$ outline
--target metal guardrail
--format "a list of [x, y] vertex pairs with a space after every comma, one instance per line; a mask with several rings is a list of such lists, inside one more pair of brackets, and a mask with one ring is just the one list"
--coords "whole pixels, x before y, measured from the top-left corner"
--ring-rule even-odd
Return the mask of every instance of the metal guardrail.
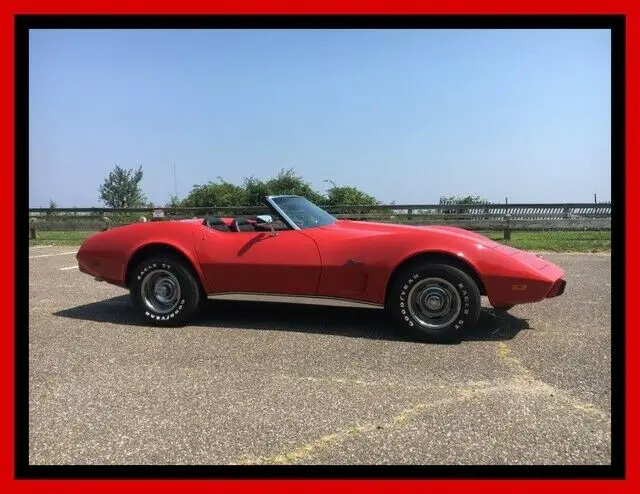
[[[368, 205], [333, 205], [324, 207], [329, 213], [370, 212], [392, 212], [396, 214], [449, 214], [453, 212], [464, 214], [504, 214], [508, 212], [513, 215], [522, 214], [560, 216], [567, 214], [586, 215], [611, 215], [612, 203], [516, 203], [514, 204], [416, 204], [400, 205], [390, 204]], [[195, 213], [222, 211], [233, 213], [265, 211], [267, 207], [261, 206], [219, 206], [214, 205], [202, 207], [183, 207], [169, 208], [160, 206], [140, 208], [59, 208], [55, 209], [43, 208], [29, 208], [29, 216], [79, 214], [83, 215], [128, 214], [150, 213], [156, 210], [162, 210], [171, 215], [189, 215]]]
[[[511, 231], [572, 230], [606, 231], [611, 229], [612, 203], [520, 203], [516, 204], [441, 204], [377, 205], [373, 206], [355, 205], [337, 205], [325, 207], [327, 211], [342, 219], [364, 220], [419, 225], [441, 224], [461, 227], [472, 230], [503, 231], [505, 239], [510, 238]], [[126, 224], [144, 220], [189, 218], [207, 215], [230, 216], [266, 213], [268, 208], [262, 206], [212, 206], [208, 207], [152, 208], [61, 208], [57, 209], [29, 208], [31, 237], [35, 237], [36, 230], [103, 230], [113, 226]]]

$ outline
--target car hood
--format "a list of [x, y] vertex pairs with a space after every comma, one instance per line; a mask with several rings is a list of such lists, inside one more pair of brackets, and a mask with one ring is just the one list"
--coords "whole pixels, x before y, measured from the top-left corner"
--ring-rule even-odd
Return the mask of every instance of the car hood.
[[437, 234], [455, 237], [479, 243], [488, 248], [493, 248], [502, 247], [502, 245], [478, 233], [452, 226], [436, 225], [420, 226], [373, 222], [344, 220], [338, 220], [327, 228], [353, 231], [355, 236], [359, 236], [363, 234], [395, 234], [393, 233], [401, 234], [414, 233], [418, 235], [423, 234]]

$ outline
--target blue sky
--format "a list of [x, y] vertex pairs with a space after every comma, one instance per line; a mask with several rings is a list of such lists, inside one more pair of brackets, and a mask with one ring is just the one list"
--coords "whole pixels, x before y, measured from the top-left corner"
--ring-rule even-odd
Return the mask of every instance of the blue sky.
[[184, 197], [193, 186], [221, 177], [237, 183], [250, 174], [264, 179], [292, 167], [321, 192], [327, 188], [324, 179], [361, 188], [386, 203], [434, 203], [443, 195], [477, 194], [496, 202], [560, 202], [610, 199], [610, 31], [600, 30], [52, 30], [31, 32], [29, 56], [30, 198], [31, 207], [46, 206], [50, 197], [64, 207], [99, 205], [97, 188], [116, 163], [125, 168], [144, 167], [143, 189], [149, 199], [162, 205], [174, 191], [173, 161], [176, 165], [179, 197]]

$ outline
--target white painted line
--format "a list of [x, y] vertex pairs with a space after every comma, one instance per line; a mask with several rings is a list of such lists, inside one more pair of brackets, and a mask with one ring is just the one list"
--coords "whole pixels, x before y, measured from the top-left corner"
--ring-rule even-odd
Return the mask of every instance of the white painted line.
[[30, 251], [31, 249], [35, 249], [48, 248], [53, 247], [53, 245], [41, 245], [39, 246], [33, 246], [29, 247]]
[[77, 269], [80, 267], [77, 265], [75, 266], [73, 266], [60, 268], [61, 271], [66, 270]]
[[75, 254], [78, 252], [76, 251], [72, 251], [68, 252], [50, 254], [45, 254], [41, 255], [29, 256], [29, 259], [42, 258], [50, 257], [55, 256], [68, 255]]

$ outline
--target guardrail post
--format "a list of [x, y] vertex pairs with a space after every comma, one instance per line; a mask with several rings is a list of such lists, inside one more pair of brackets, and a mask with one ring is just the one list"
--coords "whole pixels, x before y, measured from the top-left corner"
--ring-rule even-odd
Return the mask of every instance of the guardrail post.
[[103, 224], [101, 228], [101, 231], [105, 231], [109, 229], [110, 225], [110, 219], [106, 216], [102, 218]]
[[506, 240], [511, 240], [511, 221], [510, 223], [511, 216], [508, 212], [504, 217], [505, 221], [503, 239]]

